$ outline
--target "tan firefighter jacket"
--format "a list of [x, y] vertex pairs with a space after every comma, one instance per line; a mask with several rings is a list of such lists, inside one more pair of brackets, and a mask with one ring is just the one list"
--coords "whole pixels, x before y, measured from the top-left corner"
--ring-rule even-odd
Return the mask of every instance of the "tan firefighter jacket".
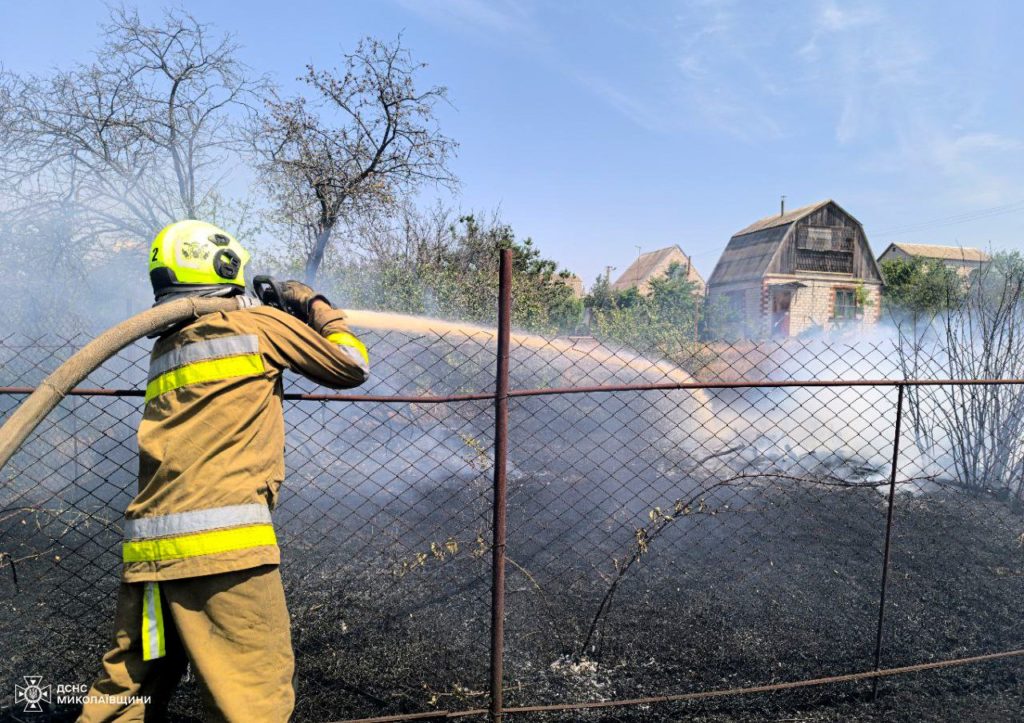
[[280, 561], [271, 515], [284, 475], [284, 427], [282, 407], [282, 373], [287, 368], [331, 388], [357, 387], [369, 377], [367, 348], [347, 329], [342, 312], [319, 305], [309, 326], [275, 308], [262, 306], [206, 315], [156, 340], [151, 356], [144, 413], [139, 429], [139, 492], [126, 510], [123, 579], [127, 582], [151, 582], [239, 570]]

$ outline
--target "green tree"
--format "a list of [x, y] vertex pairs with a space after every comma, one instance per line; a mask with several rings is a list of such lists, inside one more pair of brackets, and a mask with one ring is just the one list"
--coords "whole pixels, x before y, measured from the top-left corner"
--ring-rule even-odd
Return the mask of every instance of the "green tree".
[[636, 307], [644, 304], [644, 297], [641, 295], [637, 286], [632, 286], [627, 289], [616, 293], [614, 298], [616, 308], [623, 309]]
[[451, 247], [440, 255], [440, 268], [436, 269], [432, 285], [439, 301], [447, 313], [478, 321], [493, 321], [497, 302], [499, 257], [502, 250], [511, 249], [513, 253], [513, 323], [520, 328], [551, 333], [573, 329], [578, 322], [583, 304], [576, 299], [568, 283], [569, 273], [558, 269], [555, 261], [544, 258], [530, 237], [519, 243], [511, 226], [496, 220], [483, 224], [474, 214], [459, 218]]
[[623, 344], [645, 353], [655, 353], [675, 361], [692, 358], [698, 333], [701, 305], [701, 300], [695, 284], [687, 280], [678, 264], [672, 264], [664, 275], [650, 280], [650, 293], [643, 296], [635, 286], [625, 291], [611, 294], [610, 303], [605, 307], [598, 306], [593, 291], [589, 298], [595, 335], [604, 340]]
[[966, 285], [956, 271], [937, 261], [912, 257], [907, 259], [895, 259], [883, 261], [881, 265], [884, 283], [883, 298], [890, 315], [895, 319], [905, 320], [926, 319], [957, 306], [964, 297]]
[[607, 310], [612, 308], [614, 303], [615, 295], [611, 288], [611, 285], [606, 275], [599, 275], [592, 286], [589, 294], [585, 297], [584, 302], [586, 308], [591, 309]]
[[570, 274], [542, 255], [532, 239], [518, 241], [511, 226], [494, 216], [487, 220], [471, 213], [455, 218], [449, 211], [437, 210], [427, 213], [406, 209], [396, 223], [363, 229], [348, 245], [351, 252], [328, 258], [323, 267], [325, 283], [337, 291], [338, 298], [353, 306], [445, 317], [493, 325], [497, 310], [499, 257], [502, 249], [513, 250], [513, 324], [521, 329], [552, 334], [574, 330], [579, 323], [583, 306], [568, 283]]

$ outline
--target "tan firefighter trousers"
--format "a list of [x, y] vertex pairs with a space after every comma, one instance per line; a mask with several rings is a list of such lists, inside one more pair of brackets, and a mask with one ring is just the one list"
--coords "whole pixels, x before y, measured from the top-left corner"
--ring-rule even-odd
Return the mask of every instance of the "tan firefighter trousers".
[[[294, 702], [293, 674], [294, 667], [289, 618], [279, 571], [275, 564], [244, 570], [158, 583], [164, 630], [164, 656], [146, 661], [143, 654], [142, 631], [144, 583], [121, 583], [115, 620], [114, 646], [103, 657], [104, 674], [91, 688], [78, 723], [145, 721], [165, 721], [167, 705], [189, 662], [201, 688], [206, 720], [217, 721], [282, 723], [290, 718]], [[125, 699], [150, 697], [149, 704]]]

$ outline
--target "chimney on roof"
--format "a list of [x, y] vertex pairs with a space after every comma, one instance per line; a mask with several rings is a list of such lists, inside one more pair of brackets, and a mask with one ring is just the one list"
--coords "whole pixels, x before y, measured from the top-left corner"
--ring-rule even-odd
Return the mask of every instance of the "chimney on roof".
[[782, 194], [780, 204], [780, 217], [785, 215], [785, 200], [786, 196]]

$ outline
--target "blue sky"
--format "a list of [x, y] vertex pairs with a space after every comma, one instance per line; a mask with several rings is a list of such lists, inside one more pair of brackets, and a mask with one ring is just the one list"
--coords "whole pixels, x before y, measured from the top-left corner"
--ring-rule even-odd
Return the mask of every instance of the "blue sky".
[[[732, 232], [777, 210], [781, 193], [791, 208], [831, 196], [862, 221], [877, 254], [891, 241], [953, 243], [999, 248], [1024, 247], [1024, 2], [844, 2], [821, 0], [776, 3], [721, 0], [610, 2], [502, 0], [382, 0], [375, 2], [206, 2], [179, 3], [204, 21], [236, 34], [246, 63], [288, 87], [307, 62], [333, 66], [361, 35], [402, 36], [417, 58], [428, 63], [423, 82], [447, 85], [453, 106], [440, 109], [442, 128], [461, 144], [454, 168], [462, 181], [458, 203], [466, 209], [499, 209], [520, 236], [532, 236], [544, 253], [591, 282], [607, 263], [623, 271], [637, 253], [679, 243], [706, 277]], [[83, 58], [98, 44], [97, 26], [107, 13], [102, 2], [0, 2], [0, 60], [9, 70], [39, 72]], [[142, 2], [141, 11], [153, 18], [162, 4]]]

